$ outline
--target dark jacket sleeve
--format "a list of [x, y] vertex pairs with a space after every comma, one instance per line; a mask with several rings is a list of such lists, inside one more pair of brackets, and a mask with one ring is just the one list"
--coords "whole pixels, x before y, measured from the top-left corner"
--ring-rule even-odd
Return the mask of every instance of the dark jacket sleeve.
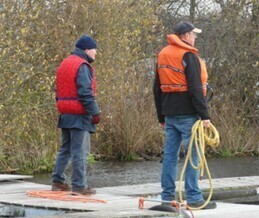
[[203, 91], [201, 79], [201, 69], [200, 64], [198, 58], [195, 54], [189, 52], [185, 54], [183, 59], [185, 67], [185, 72], [187, 81], [188, 91], [191, 97], [192, 101], [193, 104], [196, 110], [198, 115], [200, 116], [202, 120], [210, 119], [208, 108], [207, 100], [203, 93]]
[[162, 110], [161, 111], [162, 104], [161, 100], [162, 92], [160, 87], [160, 83], [159, 76], [157, 71], [156, 69], [155, 76], [153, 87], [153, 91], [155, 103], [157, 114], [158, 119], [160, 123], [161, 123], [165, 122], [164, 115], [163, 116], [161, 112]]
[[77, 87], [77, 91], [80, 102], [82, 103], [85, 109], [89, 115], [95, 115], [100, 113], [100, 111], [93, 92], [92, 87], [92, 74], [89, 68], [86, 64], [82, 64], [79, 69], [76, 81]]

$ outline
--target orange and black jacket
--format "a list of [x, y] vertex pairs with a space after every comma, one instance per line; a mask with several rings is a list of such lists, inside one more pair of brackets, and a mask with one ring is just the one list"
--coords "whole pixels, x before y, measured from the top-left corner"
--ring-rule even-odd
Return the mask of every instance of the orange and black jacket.
[[210, 119], [207, 102], [205, 95], [206, 95], [207, 72], [205, 64], [198, 56], [198, 50], [195, 48], [180, 40], [178, 36], [173, 34], [167, 36], [169, 45], [162, 49], [159, 54], [153, 90], [159, 122], [164, 122], [164, 116], [173, 115], [198, 115], [203, 120]]

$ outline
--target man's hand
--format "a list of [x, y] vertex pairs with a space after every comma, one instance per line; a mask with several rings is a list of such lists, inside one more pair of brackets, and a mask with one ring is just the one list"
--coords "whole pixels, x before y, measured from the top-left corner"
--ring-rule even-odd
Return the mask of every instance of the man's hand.
[[92, 124], [98, 124], [100, 121], [100, 116], [98, 113], [97, 115], [93, 115], [92, 118]]
[[204, 127], [207, 128], [210, 126], [210, 120], [202, 120], [203, 124]]

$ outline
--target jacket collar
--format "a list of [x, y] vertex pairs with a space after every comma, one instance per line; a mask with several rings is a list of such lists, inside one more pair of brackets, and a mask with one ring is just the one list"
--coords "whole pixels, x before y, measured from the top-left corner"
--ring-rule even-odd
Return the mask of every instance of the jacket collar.
[[171, 45], [175, 45], [182, 48], [189, 50], [194, 53], [196, 54], [198, 53], [198, 49], [197, 49], [194, 47], [181, 40], [176, 34], [169, 34], [171, 35], [167, 35], [167, 39], [169, 44]]
[[84, 59], [89, 63], [95, 62], [94, 61], [94, 59], [93, 59], [84, 52], [84, 50], [77, 48], [76, 47], [72, 53], [74, 55], [76, 55]]

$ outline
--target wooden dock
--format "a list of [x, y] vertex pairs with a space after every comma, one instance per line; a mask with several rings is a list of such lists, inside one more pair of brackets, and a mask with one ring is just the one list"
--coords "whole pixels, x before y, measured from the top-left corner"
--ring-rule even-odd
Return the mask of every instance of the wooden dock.
[[[12, 205], [25, 208], [26, 212], [26, 217], [43, 217], [47, 218], [68, 217], [77, 218], [81, 217], [98, 218], [121, 218], [154, 217], [182, 217], [172, 213], [147, 210], [153, 206], [159, 204], [154, 202], [145, 202], [144, 210], [138, 209], [139, 196], [158, 198], [161, 191], [160, 184], [158, 183], [151, 183], [139, 185], [97, 188], [97, 194], [90, 198], [106, 200], [108, 203], [87, 203], [52, 200], [44, 198], [30, 197], [26, 194], [27, 191], [38, 190], [51, 190], [49, 185], [36, 184], [25, 180], [31, 177], [29, 176], [11, 175], [0, 175], [0, 204], [7, 205]], [[244, 217], [255, 218], [259, 218], [259, 205], [236, 204], [217, 201], [218, 208], [211, 210], [201, 210], [193, 212], [195, 218], [239, 218]], [[219, 179], [213, 179], [214, 190], [237, 190], [248, 187], [255, 189], [258, 196], [259, 184], [259, 176], [255, 176], [251, 177], [239, 177]], [[200, 185], [203, 190], [207, 190], [209, 187], [209, 182], [205, 179]]]

